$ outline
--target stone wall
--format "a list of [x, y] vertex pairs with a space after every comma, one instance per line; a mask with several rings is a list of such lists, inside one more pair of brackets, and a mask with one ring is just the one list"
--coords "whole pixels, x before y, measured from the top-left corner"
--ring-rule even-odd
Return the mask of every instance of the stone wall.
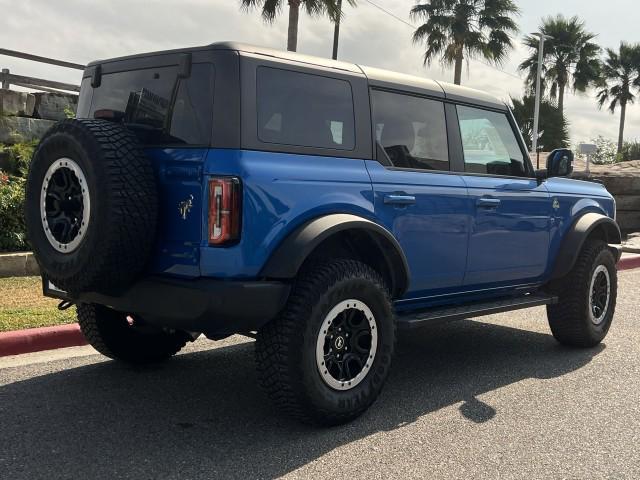
[[23, 117], [13, 117], [0, 117], [0, 143], [7, 144], [13, 144], [23, 142], [29, 142], [35, 140], [39, 140], [50, 127], [55, 124], [55, 121]]
[[78, 95], [59, 93], [29, 93], [0, 89], [0, 143], [11, 144], [19, 142], [39, 139], [55, 121], [63, 120], [71, 114], [76, 113]]
[[621, 230], [625, 233], [636, 232], [640, 231], [640, 177], [634, 176], [620, 177], [622, 176], [603, 176], [598, 179], [603, 182], [609, 192], [613, 194], [616, 200], [617, 208], [617, 220]]
[[23, 92], [17, 92], [5, 89], [0, 89], [0, 116], [21, 116], [32, 117], [34, 112], [36, 99], [35, 95]]
[[583, 173], [573, 174], [574, 178], [585, 180], [597, 181], [604, 184], [608, 191], [613, 195], [616, 200], [617, 210], [617, 221], [623, 234], [640, 231], [640, 175], [629, 174], [623, 175], [595, 175], [587, 176]]

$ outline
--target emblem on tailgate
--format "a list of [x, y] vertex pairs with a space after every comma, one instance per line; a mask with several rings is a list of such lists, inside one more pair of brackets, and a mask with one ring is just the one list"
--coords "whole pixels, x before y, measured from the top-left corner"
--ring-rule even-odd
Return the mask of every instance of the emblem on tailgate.
[[193, 202], [194, 198], [193, 195], [189, 195], [189, 198], [180, 202], [179, 203], [178, 207], [180, 215], [184, 221], [185, 219], [186, 221], [187, 216], [190, 212], [193, 206]]

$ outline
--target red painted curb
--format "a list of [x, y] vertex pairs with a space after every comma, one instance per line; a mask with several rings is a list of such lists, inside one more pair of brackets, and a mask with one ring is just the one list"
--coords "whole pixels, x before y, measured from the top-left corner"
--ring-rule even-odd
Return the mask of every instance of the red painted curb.
[[620, 259], [617, 266], [619, 270], [627, 270], [631, 269], [640, 268], [640, 255], [634, 255], [632, 256], [627, 256]]
[[75, 324], [27, 329], [0, 333], [0, 357], [4, 356], [21, 354], [53, 349], [85, 345], [87, 343], [81, 332], [78, 323], [73, 323]]

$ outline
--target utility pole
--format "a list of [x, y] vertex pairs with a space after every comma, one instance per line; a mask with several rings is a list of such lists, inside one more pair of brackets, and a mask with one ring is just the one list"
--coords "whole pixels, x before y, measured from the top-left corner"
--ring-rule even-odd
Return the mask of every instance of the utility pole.
[[539, 126], [539, 120], [541, 96], [541, 87], [542, 65], [544, 57], [544, 44], [546, 40], [552, 40], [553, 37], [537, 32], [530, 35], [540, 38], [539, 39], [539, 47], [538, 64], [536, 80], [536, 91], [534, 113], [534, 122], [532, 136], [532, 149], [534, 154], [537, 154], [538, 142], [539, 132], [538, 134]]
[[342, 11], [341, 6], [342, 8], [342, 0], [337, 0], [337, 7], [340, 15], [335, 23], [334, 29], [333, 48], [332, 59], [337, 60], [339, 39], [340, 25]]

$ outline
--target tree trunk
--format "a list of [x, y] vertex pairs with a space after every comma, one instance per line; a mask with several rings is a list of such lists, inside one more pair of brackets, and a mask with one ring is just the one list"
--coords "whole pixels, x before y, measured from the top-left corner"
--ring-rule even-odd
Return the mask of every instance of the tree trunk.
[[564, 113], [563, 106], [564, 108], [564, 98], [566, 85], [564, 84], [559, 83], [558, 86], [558, 108], [561, 113]]
[[[339, 36], [340, 28], [340, 23], [341, 19], [339, 16], [335, 23], [334, 30], [333, 47], [332, 58], [337, 61], [338, 55]], [[337, 7], [341, 15], [342, 0], [337, 0]]]
[[298, 29], [299, 15], [301, 0], [289, 0], [289, 14], [288, 35], [287, 50], [293, 52], [297, 51], [297, 43]]
[[624, 133], [626, 114], [626, 102], [621, 102], [621, 108], [620, 125], [619, 130], [618, 149], [618, 153], [621, 153], [623, 148], [624, 142]]
[[461, 85], [461, 81], [463, 65], [463, 48], [459, 46], [459, 49], [456, 55], [455, 61], [454, 82], [457, 85]]

